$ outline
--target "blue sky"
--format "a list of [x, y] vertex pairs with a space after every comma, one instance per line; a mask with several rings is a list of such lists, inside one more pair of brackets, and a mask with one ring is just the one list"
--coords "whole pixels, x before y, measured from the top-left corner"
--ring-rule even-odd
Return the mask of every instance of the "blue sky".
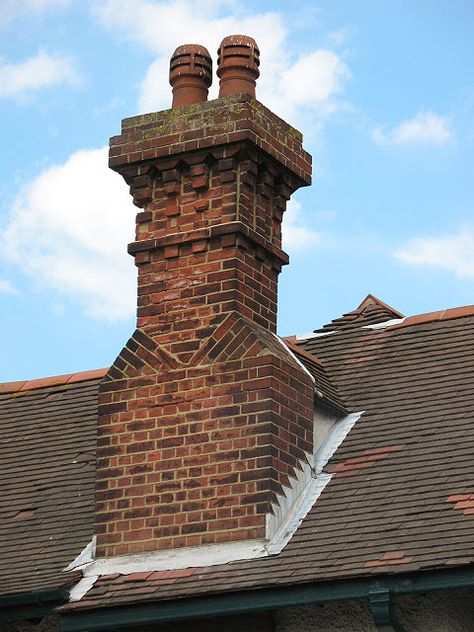
[[473, 176], [474, 124], [474, 5], [470, 0], [364, 1], [351, 0], [302, 2], [290, 10], [287, 2], [152, 0], [0, 0], [0, 115], [2, 134], [0, 185], [0, 296], [2, 327], [0, 378], [5, 381], [79, 371], [110, 365], [134, 327], [134, 262], [126, 253], [126, 243], [132, 240], [135, 209], [119, 176], [106, 170], [106, 144], [125, 116], [169, 107], [171, 94], [167, 79], [168, 58], [177, 45], [192, 41], [206, 45], [213, 55], [224, 35], [241, 32], [255, 37], [260, 45], [262, 62], [256, 97], [302, 131], [314, 161], [314, 186], [296, 193], [285, 221], [285, 242], [292, 261], [280, 277], [279, 330], [282, 335], [309, 331], [355, 307], [369, 291], [408, 315], [474, 303], [474, 180]]

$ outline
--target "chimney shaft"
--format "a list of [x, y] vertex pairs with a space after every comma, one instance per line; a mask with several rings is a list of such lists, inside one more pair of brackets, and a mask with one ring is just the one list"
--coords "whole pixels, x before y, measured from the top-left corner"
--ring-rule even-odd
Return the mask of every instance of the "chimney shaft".
[[124, 120], [121, 135], [111, 139], [110, 166], [126, 179], [136, 205], [143, 208], [137, 215], [136, 241], [128, 247], [138, 267], [138, 327], [108, 372], [100, 388], [96, 518], [99, 557], [265, 537], [266, 520], [278, 495], [312, 449], [313, 386], [310, 379], [276, 338], [277, 276], [288, 257], [281, 249], [281, 219], [291, 192], [310, 183], [311, 158], [301, 147], [302, 136], [246, 93]]

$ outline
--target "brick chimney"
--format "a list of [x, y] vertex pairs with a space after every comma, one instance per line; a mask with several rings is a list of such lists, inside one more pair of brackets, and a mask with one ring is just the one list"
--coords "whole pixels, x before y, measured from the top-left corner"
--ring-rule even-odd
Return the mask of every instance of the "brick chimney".
[[255, 81], [258, 76], [259, 52], [254, 39], [233, 35], [222, 42], [219, 52], [220, 99], [206, 101], [211, 75], [211, 57], [204, 47], [193, 45], [179, 47], [172, 57], [170, 77], [174, 94], [172, 109], [123, 120], [121, 134], [110, 139], [110, 167], [123, 176], [138, 207], [135, 242], [128, 246], [138, 268], [137, 328], [108, 372], [100, 388], [96, 502], [97, 556], [106, 557], [211, 544], [268, 538], [268, 521], [282, 492], [298, 474], [312, 450], [313, 385], [309, 376], [276, 337], [277, 278], [288, 258], [281, 248], [281, 220], [291, 193], [311, 180], [311, 158], [302, 148], [302, 135], [255, 100]]

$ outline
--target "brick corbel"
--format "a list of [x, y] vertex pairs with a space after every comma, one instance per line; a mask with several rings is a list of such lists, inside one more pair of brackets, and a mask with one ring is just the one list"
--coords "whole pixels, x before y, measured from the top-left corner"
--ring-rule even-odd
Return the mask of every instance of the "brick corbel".
[[289, 258], [285, 252], [263, 238], [252, 228], [239, 221], [235, 221], [185, 233], [175, 233], [154, 239], [131, 242], [128, 246], [128, 253], [133, 256], [143, 253], [150, 253], [160, 249], [164, 249], [172, 247], [178, 247], [182, 245], [197, 242], [210, 241], [216, 238], [222, 238], [229, 235], [240, 235], [246, 238], [258, 250], [260, 258], [265, 253], [269, 257], [274, 259], [280, 266], [288, 264]]
[[151, 164], [146, 164], [134, 165], [124, 169], [121, 173], [130, 188], [130, 193], [133, 199], [133, 203], [138, 207], [143, 208], [152, 200], [153, 194], [153, 187], [157, 174], [156, 168]]

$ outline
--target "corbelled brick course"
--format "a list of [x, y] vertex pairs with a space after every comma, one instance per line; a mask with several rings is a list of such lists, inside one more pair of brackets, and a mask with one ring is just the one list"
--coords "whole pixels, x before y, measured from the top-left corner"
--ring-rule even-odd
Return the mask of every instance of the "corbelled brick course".
[[136, 241], [128, 247], [138, 267], [137, 329], [110, 369], [100, 389], [96, 514], [99, 557], [265, 537], [265, 519], [277, 494], [312, 447], [313, 385], [309, 377], [276, 338], [277, 276], [288, 258], [281, 248], [281, 221], [287, 200], [295, 189], [310, 182], [310, 157], [301, 148], [301, 135], [246, 94], [124, 120], [122, 135], [111, 139], [110, 166], [124, 176], [138, 207]]

